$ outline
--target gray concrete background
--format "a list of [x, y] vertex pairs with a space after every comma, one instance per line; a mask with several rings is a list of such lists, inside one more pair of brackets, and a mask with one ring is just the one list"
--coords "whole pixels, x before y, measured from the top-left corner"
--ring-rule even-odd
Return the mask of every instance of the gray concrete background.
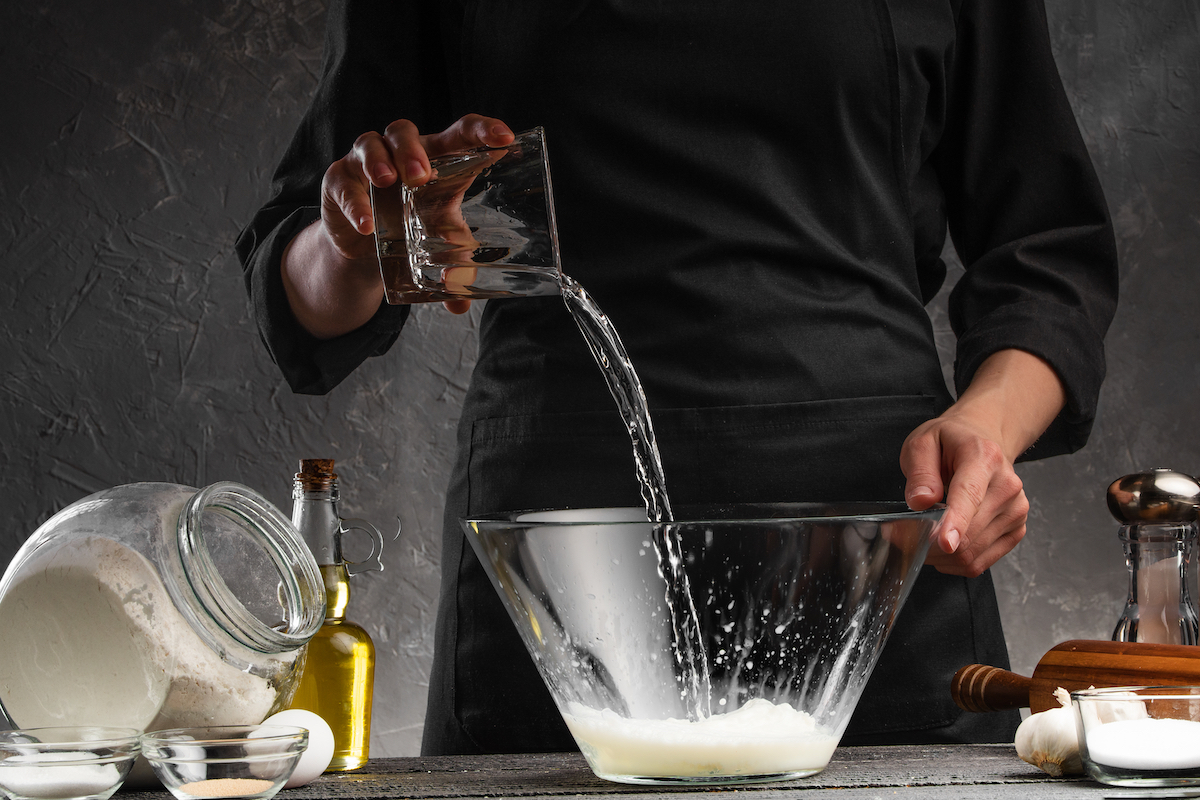
[[[420, 307], [393, 352], [368, 364], [326, 398], [292, 396], [258, 341], [233, 254], [235, 235], [267, 194], [269, 177], [314, 84], [320, 63], [324, 6], [322, 0], [171, 0], [107, 3], [84, 0], [19, 0], [0, 5], [0, 259], [7, 288], [0, 303], [0, 481], [8, 489], [0, 506], [0, 565], [52, 512], [102, 487], [145, 480], [201, 485], [227, 479], [249, 484], [286, 509], [297, 458], [335, 457], [343, 486], [343, 512], [389, 528], [402, 519], [405, 532], [386, 554], [387, 571], [357, 581], [350, 614], [369, 629], [379, 649], [372, 755], [411, 755], [418, 751], [435, 615], [440, 510], [458, 411], [474, 356], [477, 320]], [[1104, 508], [1103, 489], [1119, 475], [1160, 465], [1200, 473], [1200, 335], [1197, 260], [1200, 246], [1200, 5], [1196, 0], [1047, 0], [1057, 61], [1115, 216], [1122, 263], [1122, 304], [1108, 339], [1109, 373], [1092, 442], [1079, 454], [1020, 467], [1033, 506], [1028, 538], [994, 570], [1015, 667], [1028, 672], [1048, 648], [1067, 638], [1108, 638], [1123, 602], [1126, 578], [1115, 523]], [[949, 354], [953, 348], [940, 299], [930, 310]]]

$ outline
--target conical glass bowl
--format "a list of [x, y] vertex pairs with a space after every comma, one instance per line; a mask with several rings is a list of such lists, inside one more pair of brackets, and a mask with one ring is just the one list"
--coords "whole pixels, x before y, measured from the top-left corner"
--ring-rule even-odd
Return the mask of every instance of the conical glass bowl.
[[505, 513], [462, 520], [466, 532], [588, 763], [599, 777], [627, 783], [726, 783], [786, 779], [814, 774], [825, 768], [850, 718], [895, 619], [921, 567], [942, 509], [914, 513], [900, 503], [831, 505], [781, 504], [676, 510], [680, 522], [650, 524], [643, 509], [588, 509]]

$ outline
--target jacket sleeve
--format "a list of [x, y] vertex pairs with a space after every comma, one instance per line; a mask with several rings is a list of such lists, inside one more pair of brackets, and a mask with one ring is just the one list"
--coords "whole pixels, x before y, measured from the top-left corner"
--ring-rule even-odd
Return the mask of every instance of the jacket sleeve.
[[364, 327], [331, 340], [319, 340], [307, 333], [291, 315], [280, 276], [280, 259], [289, 242], [300, 230], [320, 217], [320, 186], [328, 165], [348, 153], [356, 139], [367, 131], [382, 131], [391, 121], [407, 117], [425, 132], [447, 126], [446, 81], [437, 3], [423, 4], [414, 0], [334, 0], [328, 8], [322, 73], [315, 94], [273, 178], [272, 196], [238, 237], [236, 247], [260, 336], [291, 388], [297, 393], [322, 394], [331, 390], [369, 356], [382, 354], [394, 343], [408, 314], [408, 307], [384, 304]]
[[967, 270], [950, 296], [950, 322], [958, 338], [954, 380], [960, 394], [988, 355], [1005, 348], [1018, 348], [1040, 356], [1054, 368], [1066, 388], [1067, 406], [1025, 458], [1036, 458], [1071, 452], [1085, 445], [1092, 426], [1105, 367], [1103, 338], [1115, 312], [1118, 290], [1118, 266], [1112, 225], [1103, 193], [1069, 104], [1053, 58], [1042, 0], [964, 0], [960, 10], [951, 79], [947, 125], [933, 158], [945, 196], [951, 236]]

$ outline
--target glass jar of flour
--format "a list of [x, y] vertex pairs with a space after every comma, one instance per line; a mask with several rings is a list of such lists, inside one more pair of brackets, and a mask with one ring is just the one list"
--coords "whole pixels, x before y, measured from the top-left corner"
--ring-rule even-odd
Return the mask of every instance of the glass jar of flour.
[[37, 529], [10, 562], [0, 585], [0, 708], [14, 727], [97, 725], [152, 729], [257, 723], [288, 704], [302, 665], [303, 648], [325, 619], [325, 587], [316, 562], [285, 515], [254, 491], [235, 483], [219, 483], [200, 489], [165, 483], [137, 483], [98, 492], [63, 509]]

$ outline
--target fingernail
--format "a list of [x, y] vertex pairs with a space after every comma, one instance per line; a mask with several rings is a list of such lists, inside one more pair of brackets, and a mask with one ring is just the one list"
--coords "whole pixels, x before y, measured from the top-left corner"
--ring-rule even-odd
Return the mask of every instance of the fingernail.
[[374, 178], [378, 181], [387, 179], [393, 177], [394, 173], [390, 167], [384, 164], [379, 164], [374, 167], [372, 171]]
[[914, 499], [918, 497], [927, 496], [933, 497], [934, 493], [930, 487], [924, 486], [918, 486], [909, 491], [908, 495], [909, 499]]
[[422, 178], [425, 176], [425, 169], [423, 165], [420, 161], [415, 160], [408, 162], [406, 172], [409, 180], [414, 180]]
[[363, 233], [370, 228], [373, 219], [369, 216], [362, 216], [358, 219], [357, 228], [360, 233]]
[[956, 552], [959, 546], [961, 538], [958, 531], [953, 529], [943, 534], [943, 540], [947, 548], [945, 548], [947, 553], [952, 553]]

